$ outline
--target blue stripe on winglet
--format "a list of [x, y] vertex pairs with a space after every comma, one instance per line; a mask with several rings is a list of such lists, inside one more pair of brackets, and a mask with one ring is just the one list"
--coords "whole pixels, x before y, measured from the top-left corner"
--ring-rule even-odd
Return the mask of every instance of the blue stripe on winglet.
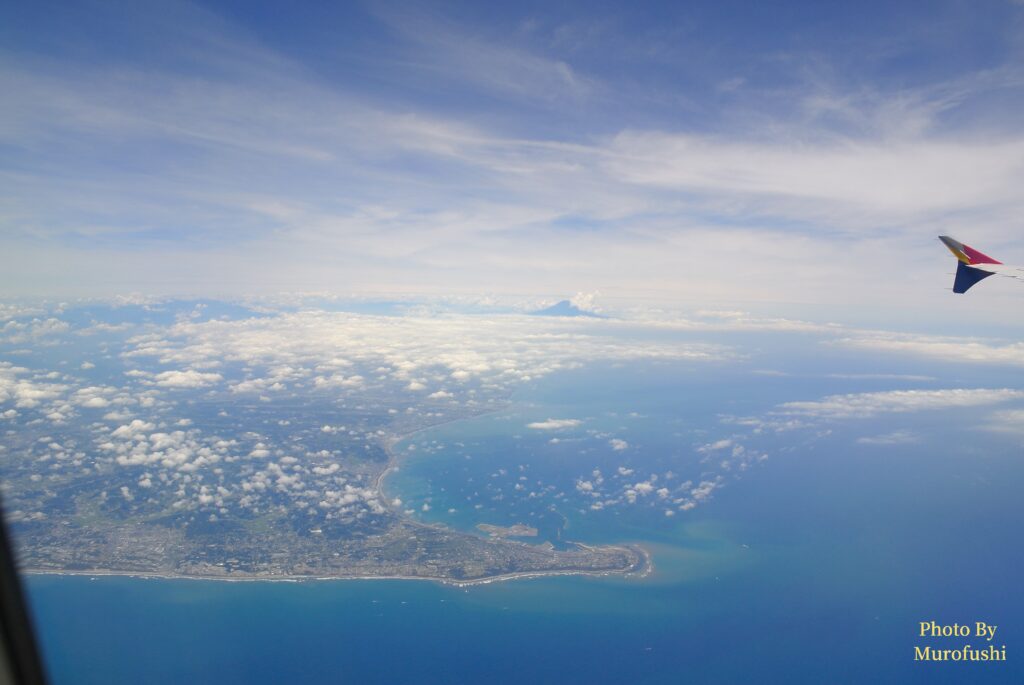
[[954, 293], [964, 293], [974, 285], [989, 276], [993, 275], [992, 273], [968, 266], [962, 262], [957, 261], [957, 268], [953, 290]]

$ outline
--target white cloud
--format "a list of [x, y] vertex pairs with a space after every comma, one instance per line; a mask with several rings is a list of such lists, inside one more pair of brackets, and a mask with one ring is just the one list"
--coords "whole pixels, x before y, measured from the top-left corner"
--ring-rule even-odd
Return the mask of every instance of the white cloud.
[[122, 425], [112, 431], [111, 435], [116, 438], [129, 439], [146, 432], [151, 431], [155, 428], [155, 424], [138, 419], [135, 419], [128, 424]]
[[690, 495], [695, 501], [699, 502], [708, 499], [716, 488], [721, 487], [721, 480], [711, 481], [703, 480], [698, 486], [691, 490]]
[[231, 384], [229, 388], [233, 393], [261, 393], [270, 390], [279, 390], [284, 388], [280, 383], [268, 378], [262, 378], [260, 379], [249, 379]]
[[1020, 434], [1024, 434], [1024, 410], [1020, 409], [1006, 410], [995, 412], [984, 426], [986, 429], [1002, 432]]
[[925, 375], [904, 374], [867, 373], [830, 373], [825, 376], [829, 378], [856, 380], [892, 380], [915, 381], [936, 381], [937, 377]]
[[58, 336], [68, 332], [71, 328], [68, 323], [55, 318], [36, 319], [26, 322], [11, 320], [0, 326], [0, 341], [12, 344], [19, 344], [29, 342], [38, 342], [46, 338]]
[[0, 403], [13, 401], [17, 408], [35, 409], [43, 407], [63, 396], [68, 389], [67, 385], [32, 380], [20, 377], [29, 373], [28, 369], [14, 366], [7, 362], [0, 362]]
[[866, 436], [860, 438], [856, 441], [860, 444], [884, 446], [893, 445], [910, 444], [920, 442], [920, 436], [910, 431], [894, 431], [894, 432], [873, 436]]
[[198, 388], [205, 387], [222, 380], [222, 375], [215, 373], [201, 372], [191, 369], [184, 371], [168, 371], [156, 374], [154, 378], [154, 383], [159, 386], [170, 388]]
[[862, 349], [911, 354], [954, 362], [969, 363], [998, 364], [1013, 366], [1024, 366], [1024, 343], [997, 344], [977, 339], [881, 332], [865, 332], [854, 337], [847, 337], [836, 340], [835, 344]]
[[[119, 393], [116, 388], [105, 386], [90, 386], [77, 389], [70, 398], [72, 402], [78, 406], [89, 408], [107, 408], [112, 402], [112, 398]], [[123, 400], [125, 395], [121, 395]]]
[[[127, 281], [200, 288], [210, 282], [273, 288], [269, 264], [289, 283], [385, 290], [433, 281], [441, 291], [530, 286], [547, 293], [609, 282], [616, 292], [712, 293], [766, 298], [811, 292], [833, 304], [855, 295], [875, 303], [874, 293], [846, 287], [866, 267], [874, 275], [890, 267], [866, 262], [848, 252], [884, 254], [877, 243], [850, 251], [844, 227], [885, 234], [884, 243], [916, 244], [927, 219], [970, 226], [978, 216], [1019, 208], [1021, 139], [1014, 128], [962, 134], [953, 126], [929, 126], [937, 113], [1002, 79], [1014, 87], [1017, 68], [989, 68], [958, 83], [878, 93], [858, 79], [844, 90], [803, 83], [776, 112], [778, 90], [763, 89], [738, 126], [729, 105], [712, 103], [720, 135], [660, 129], [644, 105], [687, 100], [691, 94], [630, 86], [606, 90], [569, 61], [586, 51], [562, 52], [537, 35], [491, 35], [404, 9], [381, 10], [397, 42], [387, 69], [400, 64], [428, 87], [483, 89], [498, 96], [502, 110], [566, 103], [579, 127], [531, 132], [528, 117], [505, 129], [491, 112], [434, 115], [418, 101], [360, 99], [352, 88], [312, 76], [291, 59], [200, 8], [176, 4], [175, 21], [164, 27], [129, 9], [123, 25], [143, 24], [150, 48], [183, 56], [187, 72], [147, 69], [127, 51], [111, 62], [52, 63], [14, 57], [3, 73], [5, 91], [19, 95], [1, 123], [6, 139], [38, 155], [63, 161], [68, 174], [25, 172], [8, 178], [17, 216], [53, 239], [37, 248], [12, 243], [9, 283], [37, 271], [39, 283], [61, 275], [64, 284], [83, 284], [82, 272], [102, 269]], [[81, 138], [103, 142], [157, 141], [161, 154], [152, 162], [177, 174], [120, 174], [80, 153]], [[115, 225], [137, 225], [141, 215], [174, 237], [173, 225], [189, 225], [204, 240], [167, 258], [151, 245], [126, 252]], [[67, 231], [109, 239], [87, 250], [68, 245], [51, 255]], [[626, 118], [599, 116], [597, 125], [577, 115], [616, 101]], [[601, 230], [563, 231], [555, 223], [564, 218], [594, 223]], [[680, 247], [714, 257], [678, 268]], [[647, 130], [628, 128], [630, 106], [640, 107]], [[787, 54], [785, 82], [805, 73]], [[250, 172], [253, 158], [264, 159], [257, 184]], [[910, 262], [908, 283], [925, 270]], [[744, 92], [738, 79], [713, 79]], [[987, 229], [1012, 240], [1012, 228]], [[827, 218], [806, 231], [806, 217]], [[857, 131], [836, 132], [837, 118]], [[770, 234], [764, 226], [791, 227]]]
[[537, 430], [557, 430], [575, 427], [581, 425], [581, 421], [577, 419], [555, 419], [549, 418], [548, 420], [529, 423], [526, 427]]
[[614, 438], [608, 441], [613, 450], [617, 451], [621, 451], [625, 450], [629, 448], [629, 443], [623, 439]]
[[883, 414], [989, 405], [1024, 398], [1024, 391], [1008, 389], [945, 389], [941, 390], [908, 390], [838, 395], [832, 395], [816, 401], [789, 402], [780, 405], [775, 413], [827, 419], [865, 418]]
[[599, 312], [600, 310], [596, 304], [596, 299], [601, 295], [598, 291], [585, 293], [583, 292], [578, 292], [570, 299], [570, 303], [582, 311], [591, 312]]
[[897, 143], [876, 141], [853, 144], [846, 140], [795, 145], [792, 141], [758, 142], [655, 132], [625, 131], [614, 138], [606, 167], [611, 174], [634, 184], [753, 197], [802, 200], [810, 214], [817, 205], [853, 208], [882, 216], [907, 218], [924, 213], [990, 206], [1010, 197], [1011, 187], [1019, 181], [1020, 159], [1024, 151], [1023, 141], [991, 143], [967, 141], [908, 140]]
[[365, 379], [359, 375], [345, 376], [341, 374], [333, 374], [330, 376], [318, 376], [314, 378], [314, 385], [318, 387], [358, 388], [364, 387]]
[[698, 448], [698, 452], [707, 453], [724, 449], [733, 446], [733, 439], [721, 439], [714, 442], [703, 445]]
[[654, 491], [654, 487], [651, 483], [647, 482], [642, 482], [634, 484], [633, 488], [640, 495], [644, 496], [648, 495]]

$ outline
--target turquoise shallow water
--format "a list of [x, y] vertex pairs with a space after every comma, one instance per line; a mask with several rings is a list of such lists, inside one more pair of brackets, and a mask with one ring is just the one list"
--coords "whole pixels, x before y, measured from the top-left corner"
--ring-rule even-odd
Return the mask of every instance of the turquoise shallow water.
[[[333, 682], [379, 683], [630, 682], [668, 683], [792, 682], [1024, 682], [1024, 601], [1019, 589], [1022, 466], [1019, 439], [964, 428], [969, 412], [878, 417], [785, 435], [744, 436], [747, 445], [771, 454], [695, 509], [670, 517], [646, 499], [594, 513], [573, 483], [595, 467], [610, 475], [619, 465], [641, 474], [707, 469], [695, 447], [741, 430], [722, 426], [721, 414], [760, 415], [782, 402], [835, 392], [835, 380], [762, 376], [755, 382], [741, 370], [637, 365], [566, 373], [526, 388], [505, 411], [442, 427], [410, 438], [418, 447], [388, 482], [388, 491], [415, 506], [416, 515], [470, 530], [477, 523], [539, 522], [542, 536], [591, 541], [641, 540], [653, 551], [657, 570], [647, 580], [560, 577], [459, 588], [412, 581], [255, 583], [37, 576], [28, 581], [52, 675], [57, 683], [242, 683]], [[1009, 662], [985, 664], [922, 664], [913, 662], [913, 646], [956, 647], [979, 640], [922, 640], [916, 636], [919, 620], [986, 622], [999, 625], [996, 643], [1007, 646]], [[857, 443], [857, 436], [910, 429], [920, 440], [890, 447]], [[582, 421], [553, 445], [550, 434], [524, 427], [555, 416]], [[514, 489], [521, 473], [551, 490], [530, 500]], [[848, 381], [847, 391], [881, 390], [877, 381]], [[977, 385], [1006, 386], [1006, 378], [974, 378]], [[611, 438], [626, 440], [629, 449], [615, 450]]]

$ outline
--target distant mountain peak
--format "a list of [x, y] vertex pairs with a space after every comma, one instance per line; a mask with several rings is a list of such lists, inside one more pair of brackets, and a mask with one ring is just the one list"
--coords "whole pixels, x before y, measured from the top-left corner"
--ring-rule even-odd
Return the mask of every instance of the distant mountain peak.
[[545, 316], [583, 317], [600, 318], [608, 318], [600, 314], [584, 310], [575, 305], [569, 300], [562, 300], [551, 306], [531, 312], [530, 315]]

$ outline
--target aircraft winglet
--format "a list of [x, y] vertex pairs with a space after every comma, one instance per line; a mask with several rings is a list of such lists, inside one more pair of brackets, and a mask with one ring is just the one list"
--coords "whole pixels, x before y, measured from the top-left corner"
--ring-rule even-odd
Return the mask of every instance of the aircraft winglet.
[[960, 294], [967, 292], [973, 285], [992, 275], [993, 271], [986, 270], [983, 265], [998, 265], [1002, 263], [948, 236], [939, 236], [939, 238], [958, 259], [958, 263], [952, 292]]

